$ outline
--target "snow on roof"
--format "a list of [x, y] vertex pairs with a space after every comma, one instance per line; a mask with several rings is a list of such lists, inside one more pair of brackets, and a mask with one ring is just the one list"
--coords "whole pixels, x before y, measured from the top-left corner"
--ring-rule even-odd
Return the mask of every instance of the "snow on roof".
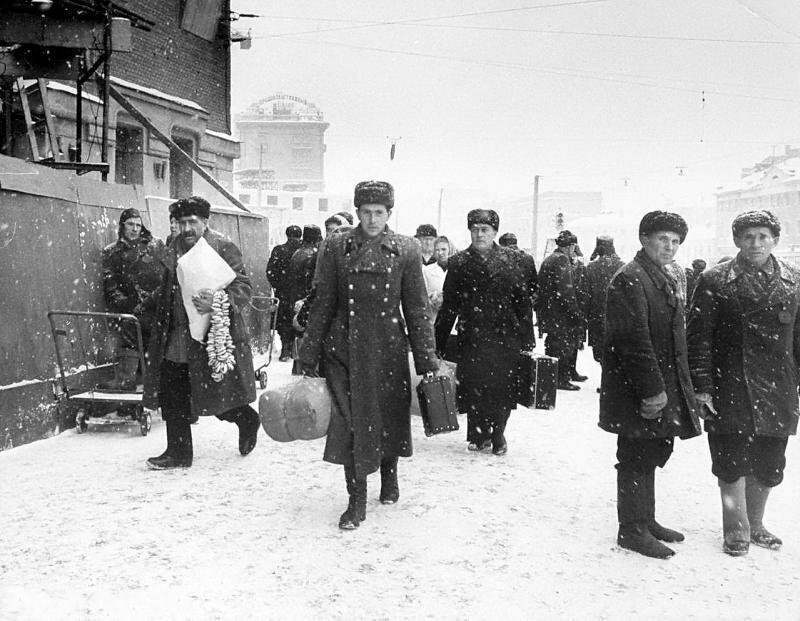
[[207, 110], [194, 101], [167, 94], [162, 91], [131, 82], [112, 76], [111, 82], [127, 88], [181, 105], [190, 108], [209, 114]]
[[[77, 89], [73, 87], [57, 82], [48, 81], [47, 86], [48, 89], [58, 91], [69, 93], [77, 97]], [[102, 104], [102, 100], [96, 96], [82, 90], [82, 98], [97, 104]]]
[[211, 136], [216, 137], [220, 139], [236, 143], [239, 143], [240, 141], [230, 135], [225, 133], [206, 129], [205, 133]]

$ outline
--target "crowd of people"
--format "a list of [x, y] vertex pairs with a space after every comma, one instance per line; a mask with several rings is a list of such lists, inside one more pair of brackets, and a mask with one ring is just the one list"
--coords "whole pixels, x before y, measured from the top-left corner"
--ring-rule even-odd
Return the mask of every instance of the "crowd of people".
[[[356, 529], [366, 518], [368, 474], [380, 471], [380, 502], [390, 505], [399, 501], [398, 458], [412, 455], [410, 352], [416, 375], [438, 374], [442, 359], [456, 362], [458, 408], [467, 415], [467, 450], [507, 454], [506, 423], [518, 402], [520, 359], [533, 356], [536, 333], [545, 334], [544, 352], [558, 361], [558, 389], [575, 392], [587, 378], [576, 369], [577, 353], [587, 342], [602, 370], [599, 403], [599, 428], [617, 435], [617, 544], [646, 556], [665, 559], [675, 554], [667, 544], [684, 540], [682, 532], [660, 525], [655, 516], [655, 471], [668, 463], [676, 438], [687, 439], [706, 433], [714, 476], [719, 484], [723, 517], [723, 550], [734, 557], [748, 553], [750, 543], [777, 550], [783, 542], [765, 528], [763, 520], [769, 491], [782, 482], [788, 436], [797, 433], [800, 348], [800, 271], [772, 254], [780, 239], [780, 222], [767, 210], [745, 212], [732, 221], [732, 238], [740, 252], [708, 268], [700, 258], [684, 271], [674, 259], [689, 230], [680, 214], [658, 211], [647, 212], [637, 227], [641, 248], [628, 263], [616, 255], [613, 238], [601, 235], [586, 265], [574, 234], [563, 229], [537, 272], [533, 257], [519, 249], [513, 232], [501, 235], [499, 214], [489, 209], [474, 209], [465, 216], [471, 244], [460, 252], [430, 224], [420, 224], [413, 238], [392, 232], [387, 223], [394, 207], [394, 189], [385, 181], [365, 181], [354, 187], [355, 222], [346, 211], [330, 217], [323, 226], [287, 227], [287, 242], [272, 249], [266, 275], [279, 302], [277, 328], [281, 343], [280, 361], [293, 359], [297, 374], [325, 377], [333, 402], [323, 460], [343, 466], [348, 505], [339, 522], [340, 529]], [[143, 282], [128, 287], [141, 297], [123, 308], [146, 314], [149, 343], [144, 405], [161, 409], [167, 428], [167, 450], [147, 463], [154, 468], [190, 467], [192, 460], [191, 421], [211, 414], [238, 425], [240, 453], [253, 451], [258, 431], [251, 353], [241, 312], [251, 295], [250, 282], [236, 244], [208, 227], [209, 204], [201, 198], [177, 200], [170, 208], [176, 229], [167, 247], [148, 238], [135, 209], [122, 213], [119, 241], [105, 250], [108, 309], [122, 308], [121, 278], [111, 276], [123, 256], [158, 265], [160, 275], [141, 269]], [[232, 269], [236, 277], [225, 289], [230, 301], [230, 325], [236, 365], [221, 381], [212, 379], [203, 344], [192, 339], [176, 273], [176, 263], [202, 237]], [[212, 311], [215, 292], [201, 291], [191, 299], [199, 314]], [[123, 336], [119, 344], [120, 360], [131, 345]]]

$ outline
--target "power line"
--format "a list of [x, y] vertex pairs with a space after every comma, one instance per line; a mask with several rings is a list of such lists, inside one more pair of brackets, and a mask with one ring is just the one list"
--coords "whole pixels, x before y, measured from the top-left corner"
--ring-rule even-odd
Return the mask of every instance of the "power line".
[[386, 21], [358, 23], [354, 25], [279, 34], [273, 36], [277, 38], [281, 37], [362, 29], [381, 26], [412, 24], [448, 19], [512, 13], [542, 9], [595, 4], [611, 2], [615, 0], [573, 0], [569, 1], [510, 8], [468, 12], [464, 13]]
[[800, 35], [786, 28], [772, 19], [749, 6], [750, 5], [742, 0], [735, 0], [736, 3], [745, 9], [748, 13], [769, 24], [782, 32], [791, 36], [796, 39], [800, 40]]
[[315, 40], [298, 37], [294, 37], [286, 40], [315, 44], [328, 45], [350, 49], [450, 61], [481, 66], [506, 68], [602, 81], [636, 85], [660, 89], [693, 93], [699, 95], [703, 93], [758, 100], [800, 104], [800, 100], [787, 98], [762, 95], [754, 95], [714, 90], [683, 87], [643, 81], [641, 80], [654, 80], [654, 78], [628, 79], [601, 76], [577, 70], [544, 67], [499, 61], [480, 60], [410, 51], [355, 45], [323, 40]]

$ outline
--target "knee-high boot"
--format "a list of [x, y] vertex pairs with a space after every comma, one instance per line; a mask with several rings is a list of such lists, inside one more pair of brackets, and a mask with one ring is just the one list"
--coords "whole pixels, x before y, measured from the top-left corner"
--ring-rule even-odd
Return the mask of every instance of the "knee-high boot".
[[388, 457], [383, 459], [380, 466], [381, 483], [381, 487], [379, 499], [382, 504], [394, 504], [399, 500], [398, 467], [398, 457]]
[[644, 474], [617, 469], [617, 505], [619, 526], [617, 542], [620, 547], [631, 550], [652, 558], [667, 559], [674, 555], [674, 551], [657, 540], [651, 533], [648, 527], [648, 498]]
[[148, 468], [160, 470], [191, 467], [193, 458], [193, 451], [190, 425], [188, 421], [181, 419], [166, 422], [167, 448], [161, 455], [147, 459]]
[[339, 528], [345, 530], [353, 530], [359, 527], [360, 523], [366, 520], [367, 483], [366, 478], [361, 479], [357, 479], [354, 465], [344, 465], [344, 470], [347, 490], [349, 497], [348, 506], [345, 512], [341, 516], [339, 522]]
[[650, 469], [645, 474], [645, 481], [647, 497], [647, 505], [646, 503], [648, 522], [648, 528], [653, 536], [662, 541], [669, 542], [680, 542], [684, 541], [684, 536], [681, 532], [661, 526], [655, 519], [655, 491], [654, 487], [655, 469]]
[[724, 543], [723, 541], [723, 551], [732, 556], [742, 556], [747, 554], [749, 550], [750, 532], [750, 526], [748, 517], [746, 493], [746, 482], [745, 477], [741, 477], [731, 484], [719, 479], [722, 507]]
[[782, 545], [782, 540], [768, 531], [763, 524], [763, 518], [766, 504], [771, 488], [760, 484], [753, 476], [746, 476], [746, 504], [748, 520], [750, 525], [750, 541], [755, 544], [769, 549], [778, 550]]

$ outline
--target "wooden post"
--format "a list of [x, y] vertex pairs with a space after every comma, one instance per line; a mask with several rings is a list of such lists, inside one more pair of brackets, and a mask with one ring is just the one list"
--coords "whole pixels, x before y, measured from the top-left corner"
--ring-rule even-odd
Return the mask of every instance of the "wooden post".
[[535, 175], [534, 180], [533, 198], [532, 219], [531, 244], [531, 255], [536, 257], [537, 249], [538, 233], [537, 229], [538, 225], [538, 212], [539, 190], [539, 185], [540, 175]]
[[[111, 2], [106, 2], [106, 9], [105, 24], [103, 38], [103, 49], [105, 58], [103, 68], [103, 86], [102, 90], [103, 100], [102, 133], [101, 144], [101, 162], [108, 163], [109, 116], [109, 88], [112, 42], [112, 15]], [[104, 182], [108, 180], [108, 171], [102, 171], [101, 177]]]

